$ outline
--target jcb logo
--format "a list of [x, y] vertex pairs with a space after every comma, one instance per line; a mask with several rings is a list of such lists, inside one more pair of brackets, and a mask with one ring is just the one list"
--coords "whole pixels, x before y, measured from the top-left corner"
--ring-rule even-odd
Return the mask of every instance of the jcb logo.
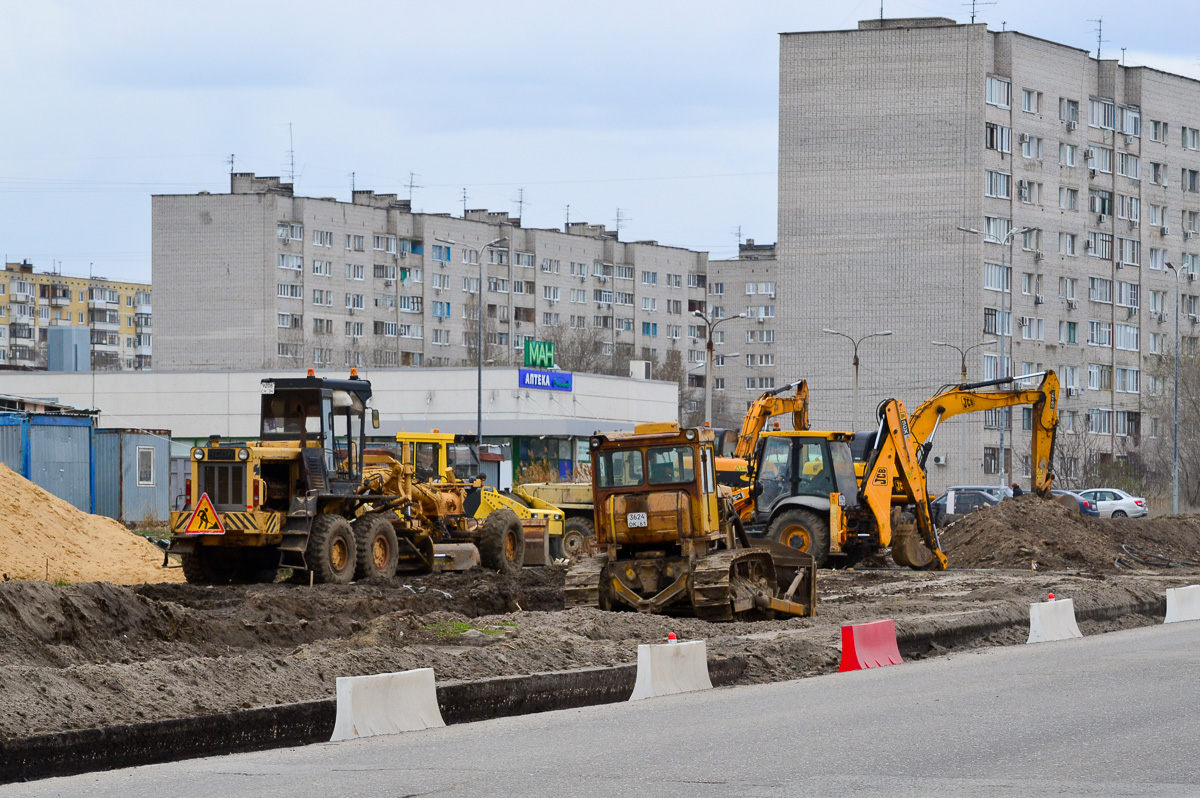
[[872, 480], [872, 484], [879, 486], [889, 486], [888, 472], [886, 468], [880, 467], [876, 472]]
[[975, 406], [975, 400], [971, 397], [967, 396], [962, 398], [962, 406], [964, 410], [969, 410]]

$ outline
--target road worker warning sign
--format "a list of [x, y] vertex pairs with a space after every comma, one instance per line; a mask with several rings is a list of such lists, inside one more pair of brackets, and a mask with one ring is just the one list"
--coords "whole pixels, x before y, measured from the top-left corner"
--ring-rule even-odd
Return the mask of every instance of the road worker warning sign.
[[225, 530], [208, 496], [205, 492], [201, 497], [195, 510], [189, 520], [184, 532], [192, 534], [225, 534]]

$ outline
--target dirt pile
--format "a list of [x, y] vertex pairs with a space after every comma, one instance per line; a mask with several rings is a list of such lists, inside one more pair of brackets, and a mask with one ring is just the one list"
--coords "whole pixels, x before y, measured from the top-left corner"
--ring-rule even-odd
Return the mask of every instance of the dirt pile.
[[1125, 567], [1140, 568], [1145, 566], [1136, 559], [1150, 560], [1146, 554], [1177, 560], [1200, 561], [1200, 516], [1190, 515], [1135, 519], [1101, 519], [1086, 517], [1076, 510], [1027, 494], [980, 510], [945, 527], [941, 533], [942, 546], [953, 568], [1029, 568], [1035, 560], [1040, 570], [1116, 570], [1119, 557]]
[[60, 581], [105, 581], [123, 584], [183, 580], [181, 571], [161, 569], [162, 551], [146, 539], [131, 533], [115, 520], [84, 513], [0, 464], [0, 572], [10, 579]]

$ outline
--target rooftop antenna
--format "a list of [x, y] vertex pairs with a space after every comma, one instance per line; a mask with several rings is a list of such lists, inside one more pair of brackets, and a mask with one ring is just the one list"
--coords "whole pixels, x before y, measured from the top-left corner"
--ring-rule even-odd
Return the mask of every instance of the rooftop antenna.
[[568, 229], [570, 225], [570, 206], [568, 203], [565, 207], [566, 217], [564, 230]]
[[290, 121], [288, 124], [289, 130], [289, 149], [288, 153], [289, 157], [289, 181], [293, 183], [295, 182], [294, 148], [293, 135], [293, 125]]
[[524, 194], [524, 188], [518, 188], [518, 197], [515, 201], [517, 205], [517, 218], [519, 219], [523, 217], [523, 207], [525, 203], [523, 196]]
[[962, 3], [963, 7], [969, 5], [971, 8], [971, 24], [975, 24], [977, 13], [977, 6], [988, 5], [996, 5], [995, 0], [991, 0], [987, 2], [980, 0], [971, 0], [971, 3]]
[[233, 174], [234, 172], [235, 156], [234, 154], [230, 154], [227, 160], [230, 168], [230, 173]]
[[735, 229], [735, 234], [736, 242], [737, 246], [735, 251], [736, 255], [740, 256], [740, 249], [742, 242], [742, 228], [740, 224]]
[[349, 175], [351, 179], [351, 191], [352, 199], [353, 201], [353, 196], [356, 190], [356, 172], [352, 171]]
[[465, 187], [462, 190], [463, 216], [464, 220], [466, 218], [467, 210], [467, 203], [468, 199], [467, 190]]
[[1097, 19], [1086, 20], [1088, 21], [1097, 23], [1097, 60], [1101, 60], [1101, 45], [1109, 40], [1102, 40], [1102, 26], [1103, 18], [1101, 17]]
[[622, 216], [622, 211], [619, 207], [616, 209], [615, 226], [615, 232], [619, 235], [623, 224], [631, 220], [626, 216]]
[[410, 172], [408, 186], [408, 198], [411, 206], [413, 198], [413, 193], [414, 189], [423, 187], [415, 183], [415, 177], [418, 176], [414, 173]]

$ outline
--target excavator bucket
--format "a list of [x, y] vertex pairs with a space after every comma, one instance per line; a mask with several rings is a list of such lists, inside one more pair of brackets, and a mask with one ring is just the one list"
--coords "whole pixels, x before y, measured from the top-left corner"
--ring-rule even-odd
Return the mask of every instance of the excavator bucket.
[[899, 565], [915, 569], [923, 569], [930, 568], [935, 559], [934, 553], [924, 544], [918, 532], [914, 528], [904, 530], [897, 530], [893, 535], [891, 543], [891, 552], [893, 560]]

